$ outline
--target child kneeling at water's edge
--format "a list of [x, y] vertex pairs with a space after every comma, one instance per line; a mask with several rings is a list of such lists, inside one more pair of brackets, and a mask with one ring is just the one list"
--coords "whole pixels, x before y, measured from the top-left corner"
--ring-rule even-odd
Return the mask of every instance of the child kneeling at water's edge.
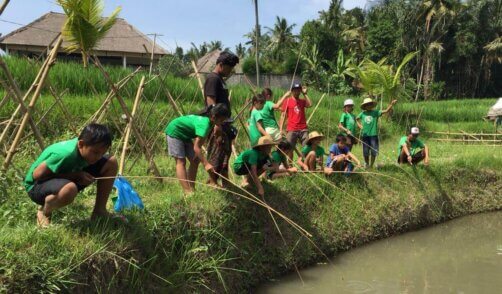
[[272, 152], [270, 158], [271, 170], [266, 173], [266, 177], [271, 180], [281, 177], [290, 176], [299, 170], [295, 167], [290, 167], [287, 156], [291, 150], [292, 152], [293, 147], [289, 142], [285, 141], [281, 141], [278, 145], [276, 150]]
[[251, 181], [255, 184], [257, 191], [260, 196], [264, 196], [264, 189], [260, 181], [259, 177], [262, 173], [272, 169], [266, 166], [269, 161], [269, 155], [273, 146], [276, 145], [270, 136], [262, 136], [254, 146], [250, 149], [246, 150], [239, 154], [234, 163], [234, 170], [237, 175], [245, 176], [242, 186], [248, 186]]
[[326, 163], [325, 169], [325, 174], [329, 175], [335, 172], [340, 171], [345, 171], [348, 175], [354, 168], [353, 161], [359, 166], [360, 162], [355, 155], [351, 153], [348, 144], [348, 138], [342, 134], [339, 134], [336, 139], [336, 143], [331, 146], [329, 150], [329, 154]]
[[305, 147], [303, 147], [301, 152], [303, 156], [298, 158], [298, 165], [305, 171], [315, 171], [317, 168], [317, 166], [322, 167], [323, 161], [323, 157], [325, 154], [325, 150], [320, 146], [320, 142], [324, 139], [324, 135], [321, 134], [316, 131], [314, 131], [310, 133], [309, 132]]
[[[169, 123], [165, 130], [168, 147], [168, 153], [176, 160], [176, 175], [183, 189], [186, 194], [192, 193], [195, 189], [195, 182], [199, 164], [201, 161], [212, 180], [213, 167], [202, 153], [202, 147], [212, 128], [216, 125], [220, 125], [229, 118], [230, 113], [226, 105], [220, 103], [208, 106], [202, 112], [197, 115], [187, 115], [178, 117]], [[186, 169], [186, 158], [190, 163], [188, 171]], [[218, 184], [210, 179], [210, 184], [216, 185]]]
[[112, 136], [107, 127], [99, 124], [89, 124], [83, 129], [78, 138], [53, 144], [45, 149], [31, 166], [24, 180], [24, 185], [30, 198], [40, 206], [37, 213], [37, 224], [43, 228], [49, 225], [54, 211], [72, 203], [79, 192], [94, 182], [96, 177], [110, 177], [97, 181], [97, 193], [94, 207], [91, 218], [111, 216], [105, 207], [113, 186], [114, 178], [117, 174], [118, 166], [115, 156], [105, 155], [112, 143]]

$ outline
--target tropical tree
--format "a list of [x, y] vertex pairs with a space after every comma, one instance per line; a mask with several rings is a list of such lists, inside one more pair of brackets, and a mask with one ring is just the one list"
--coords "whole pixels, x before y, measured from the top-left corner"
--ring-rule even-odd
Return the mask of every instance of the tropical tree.
[[246, 53], [246, 47], [241, 44], [243, 43], [240, 43], [235, 46], [235, 52], [239, 58], [241, 58], [245, 57]]
[[208, 51], [210, 52], [216, 50], [222, 50], [223, 46], [222, 42], [220, 41], [211, 41], [208, 45]]
[[292, 48], [296, 41], [292, 31], [295, 25], [296, 24], [288, 24], [287, 20], [276, 15], [276, 21], [273, 28], [267, 27], [266, 28], [270, 37], [269, 43], [266, 49], [270, 52], [274, 59], [279, 60], [283, 58], [285, 53], [288, 49]]
[[84, 67], [88, 66], [88, 59], [91, 54], [93, 49], [97, 46], [98, 42], [102, 39], [115, 23], [121, 7], [116, 8], [109, 17], [105, 18], [101, 17], [104, 7], [101, 0], [57, 0], [67, 16], [67, 18], [63, 26], [62, 35], [67, 43], [66, 50], [71, 53], [72, 52], [81, 51]]
[[344, 53], [342, 49], [340, 49], [337, 58], [335, 62], [331, 61], [324, 61], [328, 67], [328, 71], [327, 72], [328, 76], [327, 80], [330, 86], [333, 85], [335, 91], [340, 94], [347, 94], [351, 92], [351, 88], [347, 85], [347, 77], [350, 73], [350, 69], [353, 63], [353, 57], [346, 58]]

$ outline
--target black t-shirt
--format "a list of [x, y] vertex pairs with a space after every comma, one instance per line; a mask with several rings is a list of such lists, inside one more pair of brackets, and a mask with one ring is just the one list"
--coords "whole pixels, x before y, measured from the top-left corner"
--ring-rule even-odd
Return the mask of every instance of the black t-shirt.
[[216, 73], [212, 72], [213, 73], [208, 74], [204, 85], [204, 102], [207, 107], [207, 101], [206, 96], [210, 96], [215, 98], [216, 103], [224, 103], [231, 111], [229, 97], [229, 92], [227, 88], [226, 84], [222, 78]]

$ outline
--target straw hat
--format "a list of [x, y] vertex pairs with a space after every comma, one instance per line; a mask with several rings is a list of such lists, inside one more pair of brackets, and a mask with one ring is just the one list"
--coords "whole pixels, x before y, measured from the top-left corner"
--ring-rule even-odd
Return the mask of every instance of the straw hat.
[[256, 145], [253, 146], [253, 148], [263, 146], [276, 145], [278, 144], [274, 142], [271, 136], [268, 135], [260, 137]]
[[314, 132], [309, 133], [308, 138], [306, 142], [307, 143], [308, 143], [312, 140], [318, 138], [324, 139], [322, 138], [326, 137], [320, 133], [316, 131], [312, 131]]
[[370, 104], [374, 105], [377, 103], [371, 99], [372, 98], [368, 98], [370, 97], [364, 99], [362, 104], [361, 105], [362, 108], [366, 107], [364, 106], [369, 106]]

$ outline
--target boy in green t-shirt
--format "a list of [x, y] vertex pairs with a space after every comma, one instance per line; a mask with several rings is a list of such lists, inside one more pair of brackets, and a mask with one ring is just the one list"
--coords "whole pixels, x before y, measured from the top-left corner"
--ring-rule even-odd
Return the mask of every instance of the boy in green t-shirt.
[[417, 127], [413, 127], [408, 135], [401, 138], [398, 147], [398, 163], [403, 164], [407, 162], [412, 165], [417, 164], [423, 160], [425, 165], [429, 165], [429, 151], [427, 146], [418, 138], [419, 134], [419, 130]]
[[372, 168], [379, 151], [378, 124], [378, 120], [383, 114], [388, 113], [397, 102], [397, 100], [393, 100], [385, 110], [374, 110], [377, 103], [370, 98], [365, 98], [361, 106], [363, 110], [357, 117], [357, 126], [361, 129], [363, 148], [363, 154], [366, 165], [366, 167]]
[[249, 127], [248, 126], [251, 146], [256, 145], [260, 137], [267, 135], [266, 131], [264, 127], [264, 121], [261, 110], [263, 109], [266, 101], [264, 96], [260, 94], [254, 96], [252, 100], [253, 106], [253, 110], [251, 111], [251, 115], [248, 121]]
[[308, 138], [305, 145], [302, 150], [302, 157], [298, 158], [298, 163], [303, 170], [308, 171], [315, 171], [318, 164], [321, 168], [323, 165], [323, 156], [325, 155], [325, 151], [320, 145], [319, 147], [320, 142], [324, 139], [324, 135], [321, 134], [316, 131], [312, 131], [314, 132], [309, 133]]
[[285, 176], [289, 176], [298, 171], [296, 167], [290, 167], [288, 161], [287, 155], [293, 148], [289, 142], [285, 141], [281, 141], [278, 145], [277, 149], [271, 153], [270, 159], [270, 163], [272, 167], [272, 170], [268, 171], [266, 175], [268, 179], [272, 180], [281, 177]]
[[37, 213], [37, 222], [39, 226], [44, 227], [50, 225], [52, 212], [72, 203], [79, 192], [94, 182], [96, 177], [111, 177], [97, 181], [97, 193], [94, 207], [91, 218], [111, 215], [105, 207], [110, 194], [118, 168], [117, 162], [114, 156], [105, 155], [112, 143], [112, 136], [107, 127], [99, 124], [89, 124], [83, 129], [78, 138], [53, 144], [45, 149], [31, 166], [24, 179], [24, 185], [29, 196], [33, 201], [41, 206]]
[[269, 155], [273, 146], [276, 145], [270, 136], [263, 136], [258, 141], [258, 143], [251, 148], [239, 154], [234, 163], [234, 170], [237, 175], [245, 176], [242, 186], [247, 187], [251, 181], [255, 184], [257, 191], [260, 196], [264, 196], [264, 189], [260, 181], [259, 176], [264, 172], [272, 169], [266, 166], [266, 165], [269, 160]]
[[[195, 188], [195, 182], [199, 163], [202, 162], [210, 177], [210, 184], [217, 185], [214, 174], [213, 167], [202, 153], [202, 147], [209, 133], [215, 125], [220, 125], [230, 117], [230, 111], [224, 103], [219, 103], [214, 105], [210, 105], [198, 115], [188, 115], [179, 117], [170, 122], [165, 129], [168, 147], [168, 153], [176, 160], [176, 175], [185, 193], [189, 194], [193, 192]], [[188, 171], [186, 169], [186, 158], [190, 163]]]
[[357, 140], [354, 136], [356, 133], [356, 116], [352, 113], [354, 108], [354, 103], [352, 99], [348, 99], [344, 101], [344, 105], [343, 112], [340, 118], [338, 126], [343, 135], [347, 136], [347, 147], [352, 151], [352, 145], [357, 144]]

